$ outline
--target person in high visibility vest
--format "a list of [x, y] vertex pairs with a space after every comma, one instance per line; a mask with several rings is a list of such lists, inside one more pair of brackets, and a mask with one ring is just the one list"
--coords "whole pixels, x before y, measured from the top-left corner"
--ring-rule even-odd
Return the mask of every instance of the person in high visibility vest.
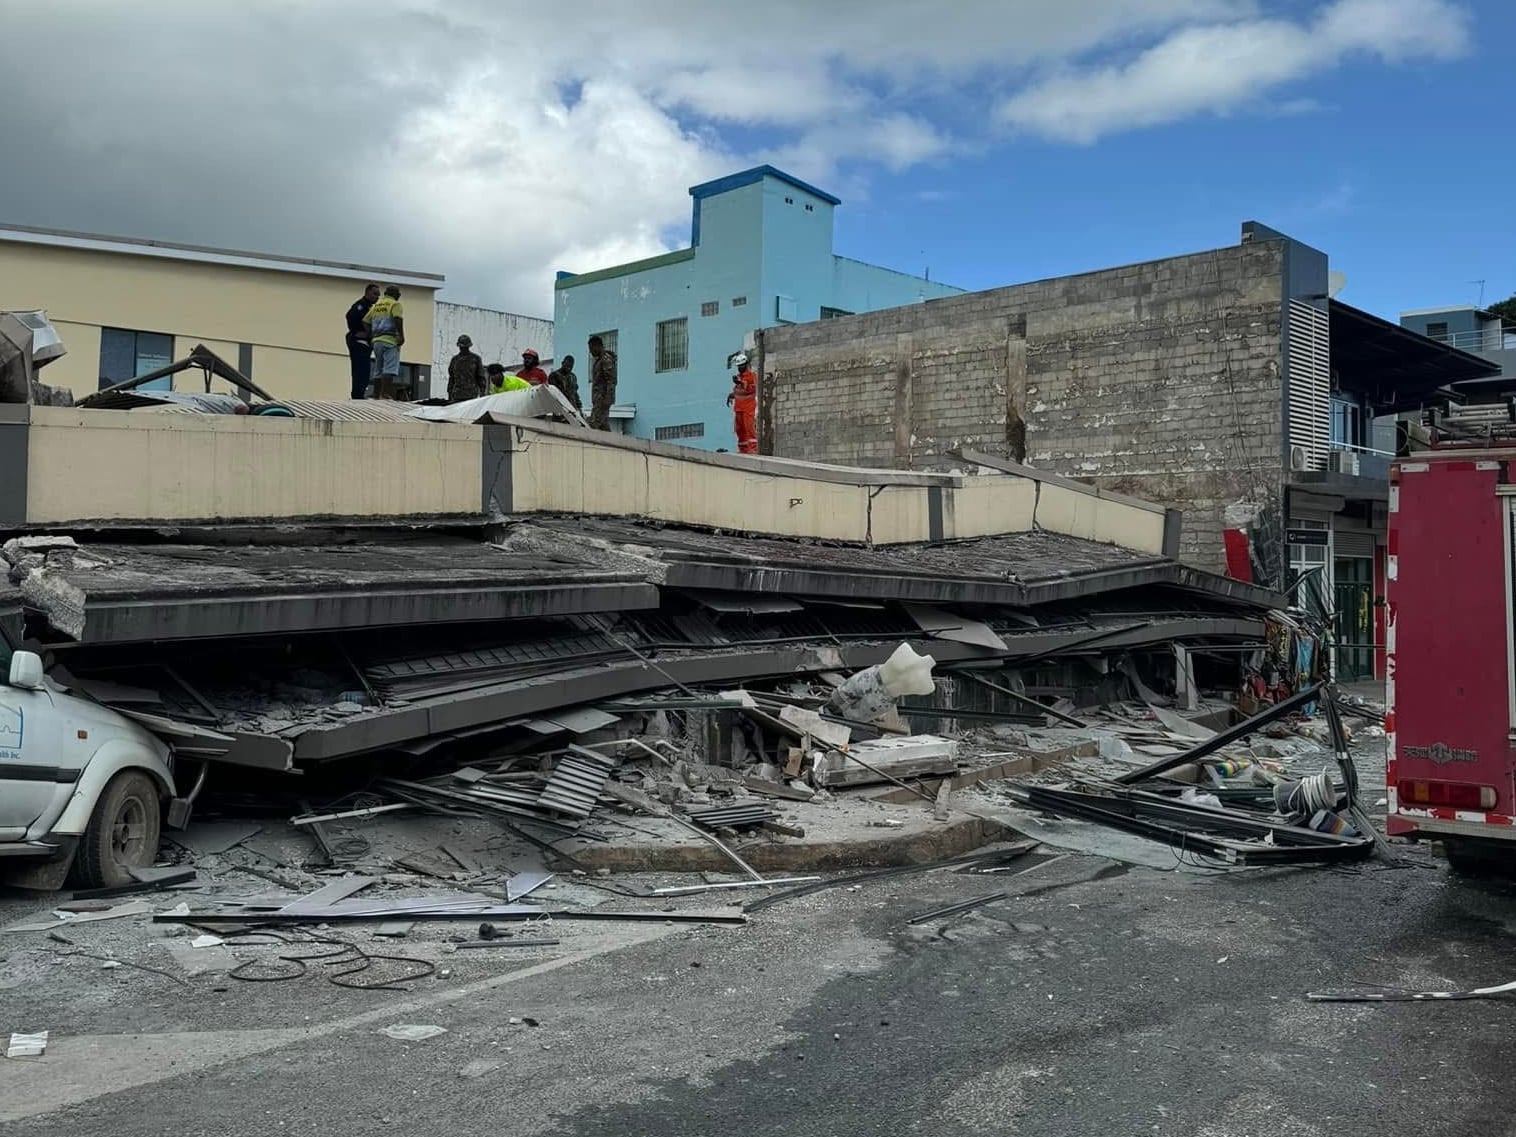
[[503, 366], [498, 363], [492, 363], [486, 368], [489, 385], [489, 393], [493, 395], [515, 390], [525, 390], [530, 388], [531, 384], [524, 379], [508, 374]]
[[756, 424], [757, 398], [757, 377], [751, 369], [748, 354], [739, 351], [730, 362], [738, 370], [733, 379], [733, 388], [727, 399], [727, 404], [734, 410], [734, 428], [740, 453], [755, 454], [759, 451]]

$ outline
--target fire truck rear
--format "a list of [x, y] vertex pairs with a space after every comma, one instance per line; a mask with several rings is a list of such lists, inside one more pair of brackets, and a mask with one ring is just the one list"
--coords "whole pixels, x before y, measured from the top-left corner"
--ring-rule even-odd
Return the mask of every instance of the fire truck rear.
[[1397, 460], [1391, 471], [1387, 568], [1388, 834], [1442, 842], [1455, 869], [1516, 868], [1516, 612], [1513, 608], [1513, 513], [1516, 508], [1516, 439], [1436, 439], [1424, 450]]

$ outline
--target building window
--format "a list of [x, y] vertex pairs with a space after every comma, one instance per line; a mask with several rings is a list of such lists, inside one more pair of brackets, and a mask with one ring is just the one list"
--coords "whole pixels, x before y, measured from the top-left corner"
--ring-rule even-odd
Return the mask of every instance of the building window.
[[655, 371], [660, 372], [686, 369], [688, 365], [688, 322], [686, 317], [659, 322], [656, 326], [656, 334]]
[[1426, 333], [1427, 338], [1439, 341], [1446, 341], [1449, 337], [1449, 326], [1447, 322], [1429, 322], [1426, 327]]
[[708, 301], [701, 304], [701, 317], [713, 317], [719, 314], [720, 306], [719, 301]]
[[618, 350], [618, 331], [614, 329], [593, 333], [593, 337], [597, 337], [602, 341], [602, 345], [606, 351], [616, 354]]
[[843, 309], [823, 306], [820, 309], [820, 320], [834, 319], [852, 315], [855, 313]]
[[793, 197], [788, 197], [788, 196], [784, 198], [785, 204], [789, 205], [793, 205], [795, 203]]
[[731, 307], [744, 307], [747, 303], [747, 299], [744, 295], [731, 299]]
[[705, 424], [701, 422], [655, 427], [655, 439], [660, 441], [699, 438], [703, 438], [705, 434]]
[[806, 212], [814, 212], [814, 205], [807, 203], [804, 207]]
[[[173, 337], [165, 334], [102, 327], [99, 375], [99, 388], [103, 389], [159, 370], [173, 361]], [[172, 390], [172, 376], [151, 382], [138, 389]]]
[[1330, 442], [1340, 447], [1364, 448], [1367, 443], [1366, 418], [1360, 405], [1354, 401], [1334, 396], [1331, 400]]

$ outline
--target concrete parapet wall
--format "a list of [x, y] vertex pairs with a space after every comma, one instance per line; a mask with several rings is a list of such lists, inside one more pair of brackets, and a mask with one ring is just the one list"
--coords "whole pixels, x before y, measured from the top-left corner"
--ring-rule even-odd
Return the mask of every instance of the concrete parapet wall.
[[233, 520], [299, 520], [321, 518], [391, 518], [480, 514], [480, 427], [451, 424], [348, 422], [32, 407], [26, 441], [25, 522], [30, 527], [100, 521], [162, 523]]
[[92, 523], [142, 525], [236, 522], [384, 521], [427, 518], [483, 521], [491, 517], [540, 513], [642, 518], [683, 526], [809, 539], [882, 545], [961, 540], [1041, 529], [1158, 555], [1165, 551], [1166, 515], [1160, 508], [1018, 467], [1007, 473], [969, 474], [863, 469], [706, 452], [531, 419], [479, 425], [416, 421], [337, 421], [19, 406], [0, 418], [0, 457], [12, 475], [0, 488], [0, 525], [30, 529]]
[[525, 419], [495, 430], [511, 454], [508, 486], [496, 476], [496, 508], [516, 514], [538, 512], [640, 517], [677, 524], [792, 537], [886, 544], [968, 539], [1040, 528], [1159, 555], [1164, 550], [1165, 510], [1143, 503], [1127, 502], [1017, 475], [965, 475], [867, 470], [699, 452], [687, 448], [597, 434]]

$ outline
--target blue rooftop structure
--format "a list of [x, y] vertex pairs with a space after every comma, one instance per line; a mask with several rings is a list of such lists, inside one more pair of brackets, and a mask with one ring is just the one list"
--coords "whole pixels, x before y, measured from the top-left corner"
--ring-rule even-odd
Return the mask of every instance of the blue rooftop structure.
[[836, 255], [833, 250], [833, 220], [839, 198], [771, 166], [759, 166], [692, 187], [691, 247], [657, 257], [577, 274], [560, 272], [556, 283], [554, 340], [559, 355], [574, 354], [582, 381], [589, 375], [587, 336], [598, 333], [618, 355], [619, 377], [614, 423], [628, 434], [713, 449], [736, 450], [726, 396], [731, 386], [727, 357], [750, 344], [754, 330], [905, 305], [962, 293], [962, 289]]

